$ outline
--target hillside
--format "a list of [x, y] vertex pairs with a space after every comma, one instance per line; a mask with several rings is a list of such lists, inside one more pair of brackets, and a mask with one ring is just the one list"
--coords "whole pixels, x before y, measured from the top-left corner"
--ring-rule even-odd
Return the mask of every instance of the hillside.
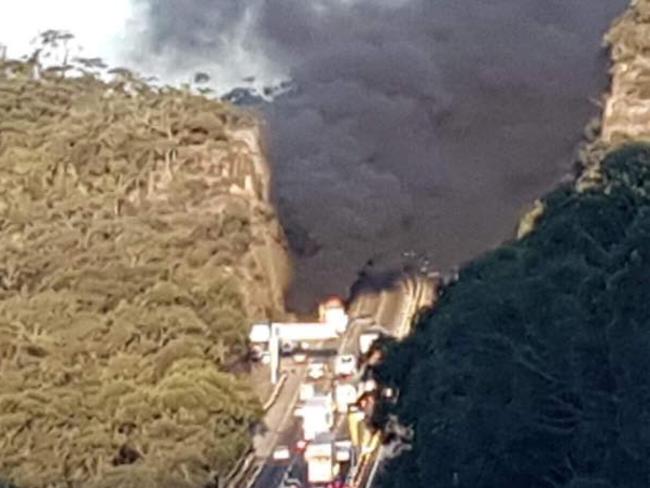
[[413, 449], [391, 463], [381, 487], [451, 487], [455, 472], [462, 487], [646, 487], [650, 474], [650, 378], [646, 373], [650, 365], [650, 306], [650, 147], [631, 147], [612, 153], [603, 164], [604, 186], [579, 193], [570, 187], [559, 189], [544, 198], [545, 211], [533, 232], [469, 264], [461, 270], [459, 280], [444, 292], [435, 310], [422, 317], [413, 335], [401, 345], [392, 345], [379, 375], [383, 383], [400, 389], [400, 401], [390, 411], [414, 431]]
[[290, 276], [284, 238], [268, 198], [270, 173], [263, 155], [260, 126], [253, 115], [184, 90], [151, 87], [125, 70], [113, 70], [113, 81], [102, 81], [80, 65], [82, 76], [63, 78], [60, 67], [45, 69], [34, 59], [28, 62], [3, 60], [0, 69], [0, 304], [0, 474], [23, 488], [41, 487], [204, 486], [215, 474], [224, 473], [250, 444], [249, 429], [262, 412], [244, 372], [248, 320], [283, 315], [282, 294]]
[[401, 344], [388, 344], [386, 360], [377, 372], [383, 384], [400, 389], [397, 404], [384, 404], [375, 419], [383, 425], [393, 415], [413, 434], [411, 448], [390, 462], [378, 484], [383, 488], [447, 487], [572, 488], [647, 487], [650, 479], [650, 379], [647, 374], [650, 363], [650, 251], [650, 68], [650, 1], [635, 1], [629, 11], [616, 21], [606, 38], [612, 49], [612, 85], [598, 133], [587, 149], [583, 171], [576, 183], [562, 186], [540, 200], [519, 227], [519, 238], [461, 268], [458, 281], [444, 290], [435, 309], [427, 312], [417, 322], [414, 333]]

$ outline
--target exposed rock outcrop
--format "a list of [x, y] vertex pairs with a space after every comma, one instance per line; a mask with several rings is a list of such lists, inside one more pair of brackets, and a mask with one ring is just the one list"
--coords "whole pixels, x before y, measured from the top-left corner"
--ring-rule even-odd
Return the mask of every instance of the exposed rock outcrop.
[[[576, 189], [580, 192], [601, 184], [603, 179], [601, 164], [607, 154], [624, 144], [632, 142], [646, 143], [650, 141], [650, 0], [632, 0], [628, 9], [612, 23], [611, 27], [604, 37], [603, 44], [609, 49], [611, 61], [610, 75], [611, 79], [608, 92], [603, 95], [603, 110], [601, 116], [590, 120], [585, 129], [583, 142], [578, 152]], [[517, 232], [518, 237], [522, 237], [532, 229], [532, 225], [544, 212], [543, 205], [536, 202], [535, 207], [521, 218]]]
[[650, 141], [650, 0], [633, 0], [628, 10], [616, 20], [604, 39], [610, 47], [613, 65], [611, 71], [611, 87], [603, 115], [601, 139], [608, 144], [616, 144], [628, 141]]

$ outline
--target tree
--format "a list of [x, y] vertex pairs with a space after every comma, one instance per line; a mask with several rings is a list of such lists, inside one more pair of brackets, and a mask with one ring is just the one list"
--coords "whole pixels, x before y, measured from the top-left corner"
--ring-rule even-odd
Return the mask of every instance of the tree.
[[650, 367], [650, 281], [650, 194], [646, 191], [650, 180], [650, 147], [636, 145], [611, 153], [602, 163], [604, 177], [601, 184], [580, 192], [564, 187], [550, 194], [543, 200], [544, 210], [532, 233], [474, 261], [461, 270], [459, 280], [444, 293], [435, 311], [423, 317], [410, 339], [391, 346], [377, 376], [387, 385], [400, 387], [398, 405], [384, 405], [386, 419], [392, 414], [414, 431], [413, 449], [390, 463], [381, 480], [382, 487], [494, 487], [646, 486], [650, 477], [650, 379], [645, 373]]
[[[38, 54], [29, 62], [3, 61], [0, 67], [2, 149], [0, 153], [0, 249], [0, 471], [24, 488], [77, 486], [203, 486], [217, 474], [228, 472], [237, 458], [251, 447], [250, 429], [263, 412], [247, 378], [234, 372], [244, 359], [248, 319], [269, 309], [281, 314], [282, 305], [269, 292], [274, 286], [251, 249], [252, 236], [277, 231], [277, 222], [257, 217], [259, 207], [271, 213], [268, 202], [229, 194], [232, 155], [251, 150], [234, 140], [232, 132], [251, 121], [225, 104], [170, 88], [153, 88], [128, 70], [113, 70], [114, 80], [106, 83], [89, 73], [80, 77], [49, 76], [41, 67]], [[53, 30], [42, 35], [45, 46], [62, 46], [71, 38]], [[103, 68], [100, 60], [72, 60], [85, 71]]]

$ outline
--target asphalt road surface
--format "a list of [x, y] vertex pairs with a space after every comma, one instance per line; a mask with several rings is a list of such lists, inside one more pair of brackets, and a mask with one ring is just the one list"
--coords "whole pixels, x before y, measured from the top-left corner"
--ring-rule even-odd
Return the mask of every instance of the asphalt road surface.
[[[288, 378], [275, 404], [270, 408], [265, 417], [265, 424], [269, 429], [255, 436], [254, 442], [259, 470], [251, 488], [277, 488], [281, 486], [282, 480], [287, 470], [299, 468], [301, 463], [301, 455], [295, 452], [295, 444], [300, 438], [300, 421], [294, 415], [294, 410], [298, 400], [300, 383], [306, 378], [306, 365], [291, 365], [291, 358], [282, 358], [283, 370], [289, 362], [289, 369], [293, 369]], [[411, 316], [424, 301], [421, 291], [417, 297], [414, 292], [422, 287], [416, 287], [413, 280], [406, 280], [389, 289], [364, 292], [358, 295], [348, 308], [351, 324], [346, 333], [337, 346], [337, 349], [352, 353], [358, 351], [358, 338], [361, 328], [354, 326], [354, 318], [369, 316], [390, 331], [398, 334], [407, 329], [404, 324], [410, 323]], [[276, 446], [288, 446], [291, 452], [291, 459], [282, 461], [272, 460], [272, 454]], [[337, 423], [336, 438], [346, 438], [347, 424], [344, 417]]]
[[[395, 450], [388, 446], [382, 446], [375, 453], [371, 462], [372, 466], [366, 479], [362, 480], [361, 487], [366, 488], [372, 488], [377, 474], [381, 472], [387, 460], [391, 457], [391, 453]], [[412, 313], [417, 312], [422, 306], [430, 306], [434, 304], [436, 292], [433, 282], [425, 281], [421, 281], [414, 291], [414, 309]], [[398, 337], [402, 337], [410, 331], [406, 321], [403, 321], [401, 330], [397, 334]]]

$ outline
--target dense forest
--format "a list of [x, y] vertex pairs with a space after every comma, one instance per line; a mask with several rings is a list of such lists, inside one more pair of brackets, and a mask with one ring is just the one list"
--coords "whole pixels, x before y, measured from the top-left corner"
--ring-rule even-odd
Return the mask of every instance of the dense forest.
[[[203, 487], [224, 471], [250, 446], [250, 426], [260, 418], [261, 406], [244, 373], [247, 329], [250, 317], [282, 312], [266, 295], [272, 286], [259, 259], [267, 239], [283, 240], [274, 213], [263, 197], [263, 182], [254, 174], [255, 156], [237, 134], [254, 134], [255, 119], [230, 106], [181, 89], [153, 88], [126, 70], [113, 70], [111, 81], [101, 80], [93, 71], [96, 59], [45, 68], [36, 56], [26, 61], [2, 60], [0, 67], [0, 390], [0, 478], [22, 487]], [[78, 70], [74, 76], [63, 76], [73, 67]]]
[[650, 146], [633, 145], [611, 152], [601, 164], [601, 183], [579, 190], [569, 184], [542, 198], [543, 209], [532, 232], [468, 264], [460, 271], [459, 279], [444, 290], [435, 309], [425, 313], [416, 324], [415, 333], [401, 344], [389, 344], [387, 358], [377, 373], [385, 385], [398, 388], [400, 395], [396, 405], [385, 405], [382, 414], [396, 415], [402, 425], [412, 429], [412, 448], [390, 462], [380, 481], [381, 488], [467, 487], [552, 488], [648, 487], [650, 480], [650, 240]]

